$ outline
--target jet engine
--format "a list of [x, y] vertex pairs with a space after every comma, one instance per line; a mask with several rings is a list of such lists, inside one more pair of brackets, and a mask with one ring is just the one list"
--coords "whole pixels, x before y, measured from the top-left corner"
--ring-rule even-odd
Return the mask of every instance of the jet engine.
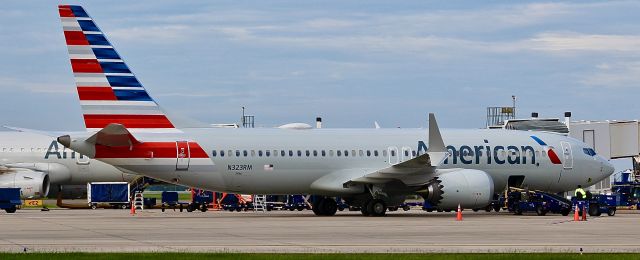
[[479, 208], [484, 207], [490, 204], [494, 193], [494, 184], [492, 178], [484, 171], [469, 169], [462, 169], [443, 173], [434, 178], [427, 184], [416, 192], [423, 197], [428, 202], [435, 207], [445, 209], [455, 209], [459, 205], [463, 208]]
[[21, 196], [24, 198], [35, 198], [46, 197], [49, 191], [50, 186], [50, 182], [48, 173], [39, 172], [26, 169], [10, 169], [1, 171], [0, 172], [0, 187], [9, 188], [21, 188]]

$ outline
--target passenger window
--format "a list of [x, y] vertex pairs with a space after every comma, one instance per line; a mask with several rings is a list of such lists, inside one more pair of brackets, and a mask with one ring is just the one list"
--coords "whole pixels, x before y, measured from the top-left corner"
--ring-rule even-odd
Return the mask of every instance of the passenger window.
[[412, 156], [414, 157], [418, 156], [417, 155], [416, 151], [412, 151]]
[[321, 153], [322, 157], [325, 157], [326, 155], [326, 154], [325, 150], [322, 150]]
[[233, 157], [233, 154], [232, 150], [228, 150], [228, 151], [227, 155], [230, 157]]
[[382, 153], [383, 157], [387, 157], [388, 153], [387, 154], [387, 150], [383, 150]]
[[248, 156], [248, 151], [246, 150], [243, 151], [243, 156], [246, 157]]
[[308, 158], [310, 156], [310, 152], [311, 151], [307, 150], [306, 149], [305, 154]]
[[263, 156], [263, 154], [262, 150], [258, 150], [258, 156], [261, 157]]
[[236, 156], [235, 154], [236, 157], [240, 157], [240, 152], [241, 151], [237, 150], [235, 152]]
[[270, 151], [268, 150], [266, 150], [265, 153], [268, 158], [270, 155]]
[[292, 157], [293, 157], [294, 154], [292, 150], [289, 150], [289, 156]]
[[286, 154], [284, 150], [282, 150], [280, 151], [281, 157], [285, 157]]
[[337, 150], [337, 156], [340, 157], [341, 155], [341, 151], [339, 150]]
[[374, 156], [377, 157], [379, 156], [379, 154], [377, 150], [374, 150]]
[[317, 150], [314, 150], [313, 152], [313, 156], [316, 157], [318, 155]]
[[277, 150], [273, 150], [273, 156], [276, 157], [278, 156], [278, 151]]
[[367, 150], [366, 153], [369, 158], [371, 155], [371, 151], [369, 150]]
[[301, 150], [298, 150], [297, 153], [298, 157], [301, 157], [302, 155], [302, 154]]
[[356, 155], [356, 150], [352, 150], [351, 153], [351, 155], [355, 157]]
[[224, 157], [224, 150], [221, 150], [220, 153], [220, 157]]
[[216, 157], [217, 151], [216, 150], [212, 150], [212, 154], [211, 152], [212, 156], [212, 157]]
[[391, 156], [394, 157], [396, 156], [396, 151], [395, 150], [391, 150]]
[[359, 150], [359, 156], [363, 157], [364, 155], [364, 154], [363, 150]]
[[345, 150], [344, 153], [345, 157], [348, 157], [349, 156], [348, 151], [349, 150]]
[[254, 157], [255, 157], [256, 153], [255, 154], [255, 150], [251, 150], [251, 156]]
[[329, 150], [329, 156], [333, 157], [334, 155], [334, 151], [333, 150]]
[[409, 156], [409, 151], [405, 150], [404, 152], [404, 156], [407, 157]]

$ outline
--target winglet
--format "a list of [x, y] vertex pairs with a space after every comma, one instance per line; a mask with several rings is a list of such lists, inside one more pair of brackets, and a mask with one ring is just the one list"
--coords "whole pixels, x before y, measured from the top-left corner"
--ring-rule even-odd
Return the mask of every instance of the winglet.
[[435, 116], [433, 113], [429, 113], [429, 138], [428, 143], [429, 141], [428, 150], [430, 152], [446, 152], [447, 150], [444, 144], [444, 142], [439, 129]]

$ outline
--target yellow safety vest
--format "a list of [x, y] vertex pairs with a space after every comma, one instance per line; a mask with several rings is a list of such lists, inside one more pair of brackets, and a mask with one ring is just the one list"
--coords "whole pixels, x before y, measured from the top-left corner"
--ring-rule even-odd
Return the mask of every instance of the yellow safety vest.
[[581, 198], [584, 198], [582, 199], [586, 198], [586, 192], [581, 188], [579, 188], [575, 190], [575, 196], [578, 197], [578, 194], [581, 194]]

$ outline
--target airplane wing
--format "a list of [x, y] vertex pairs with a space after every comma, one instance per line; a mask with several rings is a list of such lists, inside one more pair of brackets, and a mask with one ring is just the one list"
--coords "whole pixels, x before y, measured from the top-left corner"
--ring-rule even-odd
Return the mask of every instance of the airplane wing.
[[425, 183], [432, 179], [438, 166], [440, 166], [449, 155], [438, 127], [434, 114], [429, 114], [429, 143], [427, 152], [409, 160], [405, 161], [399, 163], [383, 169], [349, 169], [338, 171], [320, 178], [311, 185], [311, 188], [319, 190], [328, 191], [343, 192], [347, 189], [354, 188], [349, 184], [356, 183], [377, 184], [386, 183], [399, 180], [411, 184]]

